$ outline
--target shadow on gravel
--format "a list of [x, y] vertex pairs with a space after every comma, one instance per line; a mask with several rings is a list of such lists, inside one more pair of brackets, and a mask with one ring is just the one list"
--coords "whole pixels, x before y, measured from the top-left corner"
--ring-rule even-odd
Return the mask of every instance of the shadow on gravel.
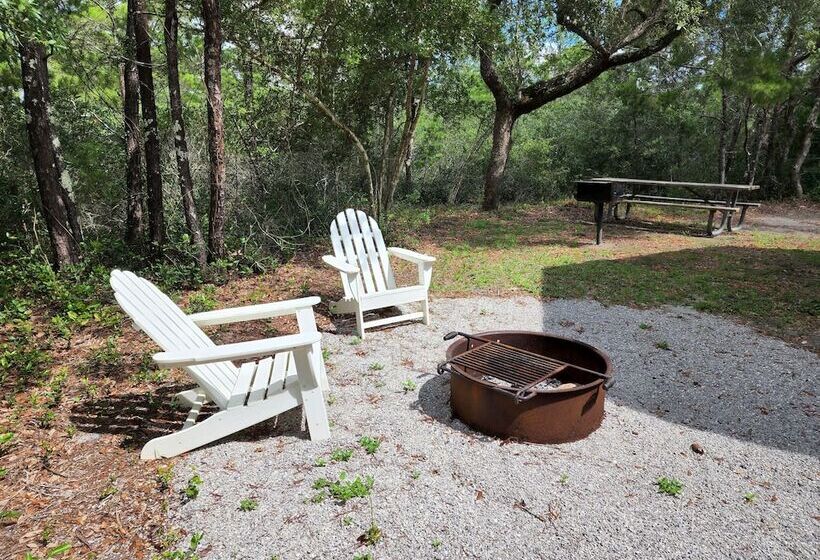
[[[173, 395], [191, 386], [175, 385], [161, 387], [154, 391], [143, 393], [129, 393], [86, 400], [73, 407], [70, 414], [71, 421], [80, 431], [88, 433], [125, 435], [121, 446], [137, 450], [150, 440], [180, 430], [187, 415], [187, 409], [177, 406]], [[241, 431], [208, 446], [228, 441], [254, 441], [273, 436], [290, 435], [305, 439], [309, 438], [306, 431], [302, 429], [302, 407], [299, 406], [271, 419]], [[200, 421], [219, 410], [216, 406], [207, 405], [199, 416]]]
[[471, 428], [452, 415], [450, 405], [450, 374], [437, 375], [431, 373], [429, 378], [419, 387], [417, 400], [411, 405], [412, 409], [417, 410], [432, 421], [437, 421], [451, 429], [460, 432], [466, 437], [473, 441], [504, 443], [508, 441], [481, 433]]
[[[597, 346], [612, 356], [617, 383], [607, 398], [611, 402], [646, 412], [672, 422], [776, 448], [816, 456], [820, 455], [817, 433], [816, 407], [813, 403], [817, 372], [795, 365], [812, 363], [775, 344], [738, 334], [723, 334], [713, 325], [706, 326], [695, 316], [671, 315], [667, 324], [615, 323], [602, 308], [601, 322], [595, 325], [578, 325], [576, 338]], [[615, 261], [597, 261], [544, 269], [542, 273], [542, 295], [546, 298], [593, 298], [604, 304], [650, 307], [668, 305], [688, 305], [703, 311], [725, 315], [717, 321], [749, 323], [787, 340], [797, 333], [811, 344], [801, 346], [807, 350], [818, 349], [815, 312], [820, 288], [816, 273], [820, 253], [800, 250], [776, 250], [733, 247], [716, 247], [670, 252]], [[544, 312], [544, 330], [554, 330], [556, 318]], [[601, 324], [612, 323], [602, 331]]]

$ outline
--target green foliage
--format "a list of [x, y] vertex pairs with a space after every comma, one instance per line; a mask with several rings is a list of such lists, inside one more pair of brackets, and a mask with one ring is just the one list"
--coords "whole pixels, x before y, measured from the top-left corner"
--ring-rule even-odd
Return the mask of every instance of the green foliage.
[[189, 542], [187, 550], [182, 551], [176, 550], [169, 550], [163, 551], [160, 555], [152, 557], [155, 559], [164, 560], [199, 560], [200, 556], [196, 552], [202, 540], [203, 536], [203, 532], [194, 532]]
[[363, 498], [369, 496], [373, 486], [374, 480], [372, 476], [367, 476], [363, 479], [358, 476], [353, 480], [347, 480], [347, 473], [341, 472], [336, 481], [332, 481], [326, 478], [319, 478], [313, 483], [312, 488], [319, 491], [312, 499], [313, 503], [318, 503], [329, 497], [335, 499], [338, 503], [343, 504], [355, 498]]
[[193, 500], [197, 498], [199, 494], [201, 485], [203, 484], [203, 480], [201, 478], [198, 474], [194, 474], [188, 481], [183, 491], [184, 495], [187, 500]]
[[4, 455], [11, 449], [15, 435], [13, 432], [5, 432], [0, 434], [0, 456]]
[[365, 449], [368, 454], [373, 454], [377, 451], [381, 444], [381, 442], [379, 439], [368, 436], [362, 436], [359, 441], [360, 446]]
[[173, 465], [168, 465], [166, 466], [161, 466], [157, 467], [156, 477], [161, 489], [165, 490], [169, 488], [173, 479], [174, 474], [173, 469]]
[[347, 462], [352, 456], [355, 450], [352, 449], [338, 448], [333, 450], [330, 457], [335, 462]]
[[407, 379], [402, 382], [402, 388], [405, 393], [411, 392], [416, 390], [417, 386], [416, 382], [411, 379]]
[[656, 482], [658, 488], [658, 492], [664, 494], [671, 496], [676, 497], [683, 491], [683, 484], [675, 478], [660, 477]]
[[200, 288], [199, 292], [192, 294], [188, 300], [187, 313], [195, 313], [214, 310], [220, 305], [215, 298], [215, 286], [211, 284], [206, 284]]
[[256, 510], [258, 507], [258, 502], [254, 499], [250, 498], [246, 498], [241, 500], [239, 506], [239, 510], [245, 512]]
[[372, 371], [379, 371], [384, 369], [384, 364], [377, 362], [375, 362], [370, 364], [368, 369]]
[[371, 523], [371, 524], [365, 532], [365, 533], [360, 536], [359, 541], [360, 542], [367, 546], [375, 546], [379, 542], [380, 542], [383, 536], [381, 528], [375, 523]]

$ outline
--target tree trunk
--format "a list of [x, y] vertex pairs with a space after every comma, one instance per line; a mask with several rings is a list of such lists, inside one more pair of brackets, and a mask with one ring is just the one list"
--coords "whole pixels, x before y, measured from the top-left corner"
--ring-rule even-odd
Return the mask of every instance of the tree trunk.
[[153, 77], [153, 70], [146, 0], [129, 0], [134, 2], [136, 50], [140, 88], [140, 97], [143, 121], [145, 129], [145, 152], [147, 179], [147, 196], [149, 220], [149, 235], [151, 243], [158, 249], [164, 244], [164, 216], [163, 197], [157, 115]]
[[771, 125], [773, 114], [773, 110], [768, 108], [763, 110], [759, 133], [754, 157], [751, 164], [747, 178], [747, 184], [754, 184], [761, 157], [767, 150], [769, 142]]
[[719, 181], [721, 184], [726, 182], [727, 170], [727, 137], [729, 125], [728, 120], [728, 96], [725, 87], [721, 87], [721, 115], [719, 129], [719, 163], [718, 161]]
[[820, 77], [815, 79], [815, 99], [805, 125], [803, 137], [798, 149], [791, 172], [792, 185], [796, 196], [800, 197], [804, 196], [801, 178], [802, 167], [806, 159], [811, 148], [812, 139], [816, 129], [818, 117], [820, 113], [820, 82]]
[[430, 57], [418, 59], [415, 55], [409, 58], [404, 105], [405, 109], [405, 120], [398, 149], [389, 169], [387, 184], [383, 186], [383, 211], [387, 212], [392, 205], [396, 189], [398, 185], [403, 166], [409, 178], [409, 155], [412, 147], [415, 131], [419, 121], [421, 110], [426, 94], [429, 70], [432, 61]]
[[511, 136], [516, 117], [511, 107], [503, 103], [497, 103], [494, 122], [491, 154], [485, 175], [485, 186], [482, 206], [482, 210], [496, 210], [499, 206], [498, 192], [505, 170], [511, 147]]
[[144, 231], [143, 214], [144, 202], [140, 124], [139, 107], [139, 80], [136, 59], [135, 18], [133, 1], [128, 1], [124, 61], [122, 68], [122, 80], [126, 159], [126, 218], [125, 239], [126, 243], [133, 245], [141, 241]]
[[184, 216], [191, 245], [195, 250], [200, 268], [204, 268], [207, 263], [207, 253], [205, 244], [196, 210], [189, 159], [189, 150], [187, 144], [179, 79], [178, 62], [178, 18], [176, 0], [165, 0], [165, 27], [164, 32], [168, 77], [169, 99], [172, 129], [174, 137], [175, 155]]
[[23, 91], [23, 103], [26, 116], [27, 129], [42, 208], [50, 239], [53, 253], [53, 263], [56, 269], [75, 264], [80, 261], [80, 253], [75, 210], [69, 194], [70, 186], [64, 186], [62, 182], [67, 180], [57, 149], [59, 143], [52, 129], [49, 114], [50, 97], [47, 64], [43, 44], [24, 40], [19, 46]]
[[220, 5], [219, 0], [202, 0], [202, 16], [204, 23], [204, 47], [205, 51], [204, 64], [205, 85], [207, 89], [208, 147], [210, 163], [209, 181], [210, 187], [208, 257], [211, 261], [223, 258], [225, 254], [224, 227], [225, 217], [225, 180], [226, 174], [224, 144], [223, 104], [221, 88], [221, 61], [222, 39]]

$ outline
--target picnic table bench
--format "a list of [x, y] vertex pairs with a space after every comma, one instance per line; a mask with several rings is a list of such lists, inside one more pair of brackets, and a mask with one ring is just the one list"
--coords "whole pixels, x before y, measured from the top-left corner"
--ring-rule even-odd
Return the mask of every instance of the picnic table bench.
[[[602, 227], [605, 220], [604, 203], [610, 207], [605, 216], [618, 220], [624, 219], [628, 216], [633, 205], [642, 205], [666, 207], [675, 207], [704, 210], [708, 212], [706, 234], [711, 237], [719, 235], [725, 231], [737, 231], [743, 226], [748, 208], [759, 207], [759, 203], [741, 201], [739, 195], [759, 189], [759, 185], [749, 185], [718, 183], [704, 183], [677, 181], [663, 181], [636, 179], [603, 177], [576, 181], [576, 200], [595, 203], [596, 245], [602, 242]], [[669, 196], [654, 194], [641, 194], [641, 187], [679, 188], [690, 192], [692, 197]], [[716, 225], [715, 217], [718, 212], [722, 215]], [[621, 204], [626, 206], [622, 216], [620, 210]], [[734, 222], [735, 213], [740, 214]]]

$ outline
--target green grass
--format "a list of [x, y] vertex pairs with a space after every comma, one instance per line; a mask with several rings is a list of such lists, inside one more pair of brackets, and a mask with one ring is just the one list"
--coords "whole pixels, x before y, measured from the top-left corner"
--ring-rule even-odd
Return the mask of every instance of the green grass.
[[[699, 310], [750, 322], [771, 335], [803, 340], [817, 330], [817, 316], [820, 312], [820, 281], [815, 271], [820, 269], [820, 240], [815, 236], [761, 232], [752, 229], [711, 238], [664, 232], [649, 232], [612, 227], [602, 247], [591, 245], [592, 227], [566, 218], [554, 218], [535, 207], [521, 206], [503, 210], [500, 214], [480, 214], [463, 208], [437, 213], [430, 227], [418, 233], [438, 258], [431, 291], [440, 295], [524, 292], [546, 298], [592, 298], [604, 303], [652, 307], [669, 304], [691, 306]], [[677, 215], [653, 211], [652, 217], [679, 224]], [[648, 330], [652, 325], [639, 325]]]

